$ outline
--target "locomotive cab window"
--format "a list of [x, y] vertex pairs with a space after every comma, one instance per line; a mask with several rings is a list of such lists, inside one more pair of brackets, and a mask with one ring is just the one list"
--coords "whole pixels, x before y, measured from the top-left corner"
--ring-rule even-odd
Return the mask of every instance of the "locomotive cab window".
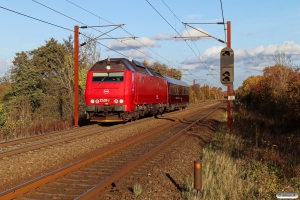
[[92, 81], [95, 82], [123, 82], [124, 76], [124, 72], [94, 72], [93, 75]]

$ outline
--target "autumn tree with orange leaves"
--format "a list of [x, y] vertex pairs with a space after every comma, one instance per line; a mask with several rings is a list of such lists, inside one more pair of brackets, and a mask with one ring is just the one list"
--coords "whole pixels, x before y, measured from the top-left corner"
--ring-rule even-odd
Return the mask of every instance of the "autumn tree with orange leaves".
[[263, 71], [263, 76], [251, 76], [244, 81], [242, 86], [238, 88], [237, 92], [241, 102], [246, 104], [254, 109], [258, 110], [265, 115], [284, 122], [295, 123], [300, 120], [300, 77], [299, 68], [293, 68], [279, 64], [275, 64], [277, 65], [266, 67]]

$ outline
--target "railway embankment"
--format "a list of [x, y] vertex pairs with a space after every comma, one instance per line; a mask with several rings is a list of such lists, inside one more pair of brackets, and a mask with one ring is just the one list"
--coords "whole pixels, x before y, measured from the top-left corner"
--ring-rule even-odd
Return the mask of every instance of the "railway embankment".
[[276, 199], [276, 194], [280, 192], [300, 194], [300, 142], [299, 131], [289, 132], [283, 129], [275, 128], [276, 124], [270, 119], [251, 111], [243, 109], [236, 109], [233, 130], [232, 132], [228, 131], [225, 114], [222, 121], [218, 126], [218, 131], [215, 132], [210, 143], [204, 148], [201, 154], [201, 159], [203, 163], [203, 190], [197, 195], [195, 190], [193, 190], [193, 176], [188, 177], [183, 188], [185, 188], [184, 196], [188, 199], [192, 199], [197, 196], [201, 199]]

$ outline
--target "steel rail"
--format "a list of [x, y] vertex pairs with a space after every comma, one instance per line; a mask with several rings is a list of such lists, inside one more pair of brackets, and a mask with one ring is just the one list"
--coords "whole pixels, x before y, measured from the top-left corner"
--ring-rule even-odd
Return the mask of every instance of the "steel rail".
[[[135, 138], [124, 141], [122, 143], [110, 148], [94, 154], [86, 158], [64, 167], [51, 172], [27, 182], [24, 183], [7, 190], [0, 193], [0, 198], [7, 199], [11, 199], [35, 189], [36, 188], [42, 185], [52, 181], [72, 171], [88, 164], [92, 162], [110, 154], [126, 147], [130, 145], [148, 137], [167, 128], [176, 124], [181, 123], [179, 122], [181, 121], [177, 120], [174, 122], [172, 122], [165, 125], [161, 126], [154, 130], [140, 136], [135, 137]], [[199, 111], [192, 114], [190, 115], [196, 115], [194, 114], [199, 113]], [[200, 111], [203, 112], [203, 110]], [[207, 110], [209, 109], [204, 109]]]
[[169, 123], [158, 128], [141, 136], [128, 140], [124, 141], [124, 142], [113, 147], [90, 156], [75, 163], [71, 164], [59, 169], [39, 177], [32, 180], [19, 185], [7, 190], [0, 193], [0, 198], [7, 199], [11, 199], [16, 197], [38, 187], [43, 184], [45, 184], [62, 176], [72, 171], [88, 164], [103, 157], [112, 153], [133, 143], [135, 143], [160, 131], [172, 126], [176, 123], [180, 123], [177, 120], [174, 124], [174, 122]]
[[[14, 145], [17, 144], [30, 142], [35, 141], [46, 138], [48, 138], [59, 135], [67, 134], [72, 133], [78, 131], [78, 128], [72, 128], [72, 129], [55, 132], [52, 132], [41, 135], [39, 135], [23, 138], [13, 140], [4, 142], [0, 142], [0, 148], [1, 148]], [[80, 130], [83, 130], [91, 128], [91, 126], [86, 126], [84, 127], [80, 127]]]
[[187, 127], [177, 133], [169, 139], [148, 153], [136, 160], [127, 165], [118, 171], [108, 178], [92, 188], [85, 193], [76, 198], [76, 200], [80, 200], [89, 199], [93, 198], [100, 194], [108, 187], [113, 183], [125, 176], [131, 171], [135, 168], [154, 155], [160, 151], [164, 148], [168, 146], [175, 141], [187, 131], [192, 127], [194, 126], [202, 119], [219, 109], [220, 108], [219, 106], [213, 110], [200, 118]]
[[[84, 137], [87, 137], [91, 135], [99, 133], [99, 131], [108, 131], [116, 128], [118, 127], [112, 127], [108, 129], [101, 129], [87, 133], [82, 133], [78, 135], [72, 135], [62, 138], [55, 139], [50, 141], [47, 141], [42, 143], [34, 144], [30, 146], [27, 146], [11, 150], [0, 152], [0, 158], [6, 157], [14, 155], [21, 153], [23, 153], [37, 149], [61, 143], [68, 141], [73, 140]], [[78, 129], [77, 131], [84, 131], [87, 129], [83, 130], [81, 128], [81, 130]], [[75, 131], [74, 133], [76, 133]]]
[[[72, 140], [78, 139], [83, 137], [87, 137], [91, 135], [99, 133], [99, 131], [108, 131], [119, 128], [118, 126], [114, 126], [104, 130], [99, 128], [99, 130], [93, 131], [89, 133], [82, 133], [78, 135], [73, 135], [67, 136], [63, 138], [60, 138], [36, 144], [34, 144], [30, 146], [21, 147], [19, 148], [0, 152], [0, 158], [8, 157], [14, 155], [42, 148], [61, 143]], [[54, 137], [62, 135], [71, 134], [76, 134], [76, 132], [80, 131], [84, 131], [88, 129], [92, 129], [92, 127], [84, 127], [82, 128], [76, 128], [74, 129], [61, 132], [51, 133], [55, 135], [48, 135], [35, 136], [28, 138], [21, 139], [8, 142], [8, 143], [13, 144], [11, 143], [17, 144], [21, 141], [22, 143], [26, 141], [28, 142], [31, 141], [36, 141], [40, 140], [44, 138]], [[129, 123], [127, 124], [123, 124], [123, 126], [128, 126], [131, 124]], [[167, 116], [173, 113], [167, 113], [169, 114], [165, 114], [165, 116]], [[138, 121], [142, 123], [142, 120]]]
[[[14, 145], [18, 144], [31, 142], [33, 141], [37, 141], [42, 139], [49, 138], [61, 135], [72, 133], [74, 133], [80, 129], [81, 130], [90, 129], [91, 127], [98, 126], [96, 125], [88, 125], [90, 126], [78, 127], [73, 127], [72, 129], [66, 130], [57, 131], [43, 134], [44, 135], [29, 136], [31, 137], [21, 138], [17, 139], [3, 142], [0, 142], [0, 148], [4, 148], [5, 147]], [[191, 106], [187, 108], [185, 109], [189, 109], [193, 107]], [[168, 113], [169, 114], [164, 114], [166, 115], [170, 114]], [[144, 119], [140, 120], [141, 121]]]

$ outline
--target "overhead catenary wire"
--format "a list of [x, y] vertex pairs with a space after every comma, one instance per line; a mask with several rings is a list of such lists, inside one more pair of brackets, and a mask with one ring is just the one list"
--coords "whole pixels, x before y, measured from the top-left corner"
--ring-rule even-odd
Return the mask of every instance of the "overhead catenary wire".
[[[202, 55], [196, 45], [194, 41], [192, 39], [192, 41], [197, 49], [199, 54], [200, 54], [203, 60], [204, 60], [203, 62], [194, 51], [190, 45], [189, 46], [187, 42], [185, 41], [187, 40], [184, 40], [186, 43], [194, 53], [195, 55], [208, 71], [218, 82], [219, 80], [208, 70], [212, 70], [208, 68], [207, 64], [204, 59]], [[176, 31], [179, 36], [181, 34], [177, 32], [175, 28], [170, 25], [171, 24], [167, 22], [167, 21], [158, 11], [148, 0], [146, 0], [153, 8], [170, 26]], [[171, 12], [172, 12], [175, 17], [180, 21], [181, 21], [177, 16], [163, 0], [162, 1], [170, 11]], [[186, 29], [189, 35], [191, 36], [188, 30]]]
[[[48, 22], [31, 16], [15, 11], [4, 7], [0, 6], [0, 8], [4, 9], [17, 14], [30, 18], [36, 20], [40, 22], [46, 23], [46, 24], [50, 25], [66, 30], [73, 32], [74, 32], [74, 30], [64, 27]], [[110, 48], [103, 44], [96, 41], [99, 44], [119, 54], [127, 58], [129, 58], [129, 57], [111, 48]], [[85, 37], [89, 38], [87, 39], [93, 39], [88, 36], [82, 33], [79, 33]]]
[[227, 36], [226, 35], [226, 31], [224, 17], [223, 8], [222, 4], [222, 0], [220, 0], [221, 7], [222, 15], [223, 22], [224, 28], [225, 40], [223, 41], [226, 41]]
[[[161, 1], [165, 4], [165, 5], [170, 11], [170, 12], [174, 13], [173, 14], [178, 20], [178, 21], [182, 22], [181, 21], [177, 16], [171, 9], [164, 1], [164, 0]], [[207, 65], [207, 64], [204, 59], [198, 48], [193, 40], [192, 40], [194, 44], [194, 45], [198, 51], [198, 52], [201, 56], [204, 61], [205, 65]], [[189, 32], [186, 27], [187, 26], [184, 26], [186, 29], [190, 37], [191, 37], [190, 33]]]
[[[110, 22], [107, 20], [87, 10], [68, 0], [65, 0], [68, 2], [74, 5], [79, 8], [84, 10], [89, 13], [108, 22], [112, 24], [115, 24], [111, 22]], [[140, 41], [138, 39], [137, 41], [145, 47], [149, 49], [151, 51], [157, 55], [161, 58], [170, 63], [174, 65], [177, 65], [168, 60], [164, 58], [158, 54], [150, 48], [148, 47]], [[132, 36], [134, 36], [122, 27], [120, 28], [122, 29], [127, 33]], [[158, 60], [153, 58], [152, 56], [151, 58], [157, 61], [158, 62], [159, 62]]]
[[17, 14], [33, 19], [47, 24], [63, 29], [70, 31], [74, 32], [73, 31], [73, 30], [57, 25], [43, 20], [27, 15], [13, 10], [0, 6], [0, 8], [4, 9]]
[[[1, 6], [0, 6], [1, 8], [20, 15], [36, 20], [53, 26], [63, 29], [73, 32], [74, 30], [52, 23], [36, 18], [22, 13], [20, 13], [16, 11], [14, 11], [10, 9], [5, 8]], [[106, 47], [106, 48], [111, 50], [127, 58], [129, 57], [119, 52], [118, 51], [108, 47], [108, 46], [105, 45], [101, 43], [97, 42], [99, 44], [102, 46]], [[73, 20], [78, 22], [79, 23], [83, 24], [85, 23], [79, 22], [79, 21], [68, 16], [62, 13], [59, 13]], [[92, 39], [85, 34], [79, 33], [85, 37]], [[55, 11], [56, 10], [50, 8], [50, 7], [47, 8], [53, 10], [53, 11], [57, 12], [59, 11]], [[33, 1], [35, 2], [40, 4], [40, 3], [34, 0]], [[158, 60], [151, 57], [153, 59], [157, 61], [158, 61]], [[106, 21], [108, 21], [102, 18], [100, 18]], [[158, 55], [157, 52], [156, 55]], [[150, 57], [147, 55], [146, 55], [146, 56]], [[176, 14], [175, 16], [177, 17]], [[138, 42], [140, 42], [139, 40]]]
[[[32, 1], [37, 3], [40, 4], [40, 5], [45, 7], [64, 16], [75, 21], [84, 25], [86, 25], [86, 24], [81, 22], [66, 15], [60, 12], [45, 5], [36, 1], [37, 0], [32, 0]], [[157, 61], [156, 59], [135, 48], [119, 40], [114, 38], [107, 34], [104, 35], [106, 35], [112, 39], [118, 40], [117, 41], [122, 43], [127, 46], [132, 48], [148, 57], [153, 59]], [[99, 32], [103, 33], [103, 32], [99, 30], [92, 27], [91, 28]], [[111, 49], [110, 47], [109, 49]], [[124, 55], [123, 53], [122, 55]], [[126, 57], [128, 57], [127, 55]]]
[[[17, 14], [33, 19], [46, 24], [50, 25], [66, 30], [73, 32], [74, 32], [74, 30], [52, 23], [36, 18], [19, 12], [13, 10], [0, 6], [0, 8], [4, 9]], [[97, 43], [121, 55], [127, 58], [130, 58], [124, 54], [121, 53], [103, 44], [99, 42], [95, 41]], [[89, 39], [94, 39], [82, 33], [79, 33], [83, 36]]]
[[[0, 6], [0, 8], [20, 15], [23, 16], [27, 17], [31, 19], [36, 20], [43, 23], [50, 25], [66, 30], [73, 32], [75, 31], [73, 30], [68, 28], [52, 23], [36, 18], [19, 12], [13, 10]], [[106, 47], [106, 48], [111, 50], [127, 58], [130, 58], [124, 54], [121, 53], [101, 43], [96, 41], [96, 43], [100, 44], [102, 46]], [[77, 23], [85, 24], [64, 14], [54, 10], [49, 7], [47, 8], [50, 9], [63, 15], [73, 20], [79, 22]], [[93, 39], [88, 36], [82, 33], [80, 33], [80, 34], [89, 39]], [[40, 4], [40, 3], [33, 0], [35, 2]], [[48, 6], [42, 5], [46, 7]], [[155, 58], [154, 60], [156, 60]]]
[[[21, 15], [46, 24], [50, 25], [66, 30], [73, 32], [75, 31], [73, 30], [68, 28], [52, 23], [36, 18], [19, 12], [13, 10], [0, 6], [0, 8], [4, 9], [11, 12]], [[34, 0], [33, 1], [50, 9], [63, 15], [68, 18], [78, 22], [79, 23], [86, 25], [86, 24], [83, 23], [66, 15], [48, 7]], [[96, 43], [101, 45], [102, 46], [106, 47], [106, 48], [115, 52], [127, 58], [130, 58], [124, 54], [121, 53], [101, 43], [96, 41]], [[79, 33], [83, 36], [91, 40], [92, 39], [94, 39], [82, 33]], [[152, 58], [155, 60], [157, 59]]]
[[[147, 0], [146, 0], [151, 7], [160, 15], [167, 24], [169, 24], [170, 27], [179, 35], [181, 34], [168, 22], [156, 8]], [[192, 51], [202, 64], [203, 64], [203, 61], [199, 58], [195, 52], [191, 47], [186, 41], [187, 40], [184, 40], [185, 42], [189, 47]], [[209, 69], [204, 65], [204, 66], [208, 71], [210, 73]]]
[[68, 2], [81, 9], [99, 18], [111, 24], [115, 24], [111, 22], [99, 16], [98, 16], [95, 14], [87, 10], [82, 7], [81, 7], [74, 3], [68, 0], [65, 0]]
[[[91, 12], [76, 4], [68, 0], [66, 0], [66, 1], [83, 10], [99, 18], [100, 20], [100, 18], [105, 21], [112, 24], [115, 24], [111, 22]], [[148, 49], [161, 58], [169, 63], [171, 63], [171, 64], [176, 66], [179, 67], [179, 66], [175, 64], [158, 54], [154, 51], [139, 40], [135, 40], [137, 41], [146, 48]], [[150, 58], [151, 58], [161, 64], [162, 64], [161, 62], [154, 58], [140, 51], [139, 52], [145, 55]], [[132, 34], [126, 30], [122, 27], [120, 28], [130, 35], [133, 36], [133, 34]], [[139, 51], [136, 48], [131, 48], [136, 50]], [[124, 44], [128, 46], [130, 46], [125, 43]], [[121, 42], [120, 40], [119, 42]]]
[[[201, 56], [204, 61], [205, 65], [207, 65], [207, 64], [199, 50], [195, 43], [194, 44], [195, 46]], [[211, 72], [210, 74], [218, 81], [219, 81]], [[190, 36], [191, 36], [188, 30], [186, 29], [189, 35]], [[214, 69], [209, 69], [212, 70]]]
[[[222, 20], [223, 22], [219, 23], [221, 22], [213, 23], [203, 23], [206, 24], [223, 24], [224, 26], [225, 39], [224, 41], [221, 40], [216, 38], [214, 39], [216, 39], [221, 42], [222, 42], [226, 41], [226, 31], [224, 19], [224, 15], [223, 11], [222, 0], [220, 0], [221, 6], [222, 16]], [[165, 5], [173, 14], [179, 21], [181, 21], [170, 8], [164, 1], [164, 0], [161, 1], [165, 4]], [[194, 41], [192, 40], [194, 44], [200, 55], [204, 61], [206, 65], [207, 65], [207, 64], [204, 59], [202, 55], [196, 45]], [[213, 75], [217, 75], [212, 73], [209, 75], [212, 75], [218, 82], [219, 80]], [[214, 69], [209, 69], [213, 71], [219, 72], [218, 70]], [[185, 25], [186, 29], [190, 37], [191, 37], [191, 36], [188, 30]], [[207, 35], [209, 36], [214, 38], [213, 36], [210, 36], [208, 33]], [[149, 3], [148, 0], [147, 2]], [[188, 24], [184, 24], [186, 25]], [[201, 30], [200, 32], [202, 32]], [[203, 62], [202, 64], [204, 64]]]

